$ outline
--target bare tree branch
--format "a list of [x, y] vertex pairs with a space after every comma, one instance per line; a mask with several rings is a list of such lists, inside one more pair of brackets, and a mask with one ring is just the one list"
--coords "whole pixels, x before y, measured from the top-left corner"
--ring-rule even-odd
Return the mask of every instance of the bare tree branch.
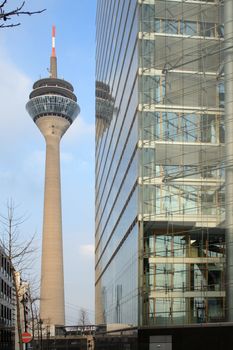
[[1, 5], [0, 3], [0, 8], [3, 8], [7, 1], [8, 0], [4, 0], [2, 3]]
[[2, 237], [0, 237], [0, 243], [9, 262], [11, 274], [12, 275], [15, 294], [17, 314], [17, 326], [19, 342], [19, 349], [23, 350], [22, 335], [22, 328], [20, 316], [20, 306], [21, 298], [20, 292], [21, 284], [17, 276], [18, 274], [21, 281], [20, 275], [21, 276], [25, 275], [25, 271], [29, 268], [32, 255], [35, 251], [35, 248], [32, 246], [35, 235], [34, 235], [26, 241], [21, 240], [19, 236], [19, 227], [25, 220], [25, 216], [16, 216], [16, 207], [12, 199], [9, 199], [6, 206], [7, 213], [5, 216], [0, 214], [0, 222], [2, 225]]
[[45, 11], [46, 9], [39, 10], [35, 11], [25, 11], [21, 10], [23, 9], [25, 5], [25, 1], [22, 2], [20, 6], [15, 8], [12, 10], [5, 10], [5, 5], [7, 5], [7, 0], [4, 0], [0, 5], [0, 21], [1, 21], [5, 22], [0, 24], [0, 28], [7, 28], [19, 26], [21, 24], [20, 22], [8, 24], [4, 23], [7, 21], [12, 20], [12, 17], [17, 16], [27, 15], [30, 16], [35, 14], [39, 14]]
[[78, 321], [80, 325], [84, 326], [88, 324], [89, 324], [89, 319], [87, 310], [83, 308], [81, 308], [79, 314], [79, 319]]

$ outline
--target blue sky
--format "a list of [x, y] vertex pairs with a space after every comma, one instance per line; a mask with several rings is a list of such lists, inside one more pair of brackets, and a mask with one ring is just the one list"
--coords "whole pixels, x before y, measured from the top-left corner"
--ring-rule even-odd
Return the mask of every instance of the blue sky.
[[[40, 248], [43, 213], [43, 195], [45, 144], [41, 134], [27, 113], [25, 107], [33, 82], [48, 75], [49, 60], [51, 52], [51, 30], [53, 23], [56, 27], [56, 50], [58, 61], [58, 76], [72, 82], [81, 109], [81, 113], [64, 137], [61, 144], [63, 231], [65, 275], [66, 317], [68, 324], [77, 324], [79, 316], [79, 308], [83, 307], [89, 310], [89, 319], [94, 322], [94, 162], [94, 126], [95, 46], [95, 0], [27, 0], [25, 9], [35, 10], [44, 8], [48, 9], [43, 14], [27, 17], [16, 18], [15, 21], [21, 20], [21, 26], [7, 29], [0, 29], [0, 88], [1, 110], [0, 165], [0, 212], [4, 213], [7, 199], [11, 196], [18, 205], [19, 214], [26, 213], [30, 217], [21, 228], [22, 235], [29, 236], [36, 232], [36, 245]], [[8, 7], [19, 5], [20, 1], [8, 0]], [[36, 260], [35, 269], [38, 276], [40, 249]]]

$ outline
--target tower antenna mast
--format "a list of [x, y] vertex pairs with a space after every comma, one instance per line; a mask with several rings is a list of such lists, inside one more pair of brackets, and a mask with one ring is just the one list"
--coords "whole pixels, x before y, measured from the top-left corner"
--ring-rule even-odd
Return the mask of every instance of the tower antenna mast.
[[57, 60], [55, 46], [55, 39], [56, 29], [54, 24], [52, 27], [52, 51], [50, 59], [50, 77], [56, 79], [57, 77]]

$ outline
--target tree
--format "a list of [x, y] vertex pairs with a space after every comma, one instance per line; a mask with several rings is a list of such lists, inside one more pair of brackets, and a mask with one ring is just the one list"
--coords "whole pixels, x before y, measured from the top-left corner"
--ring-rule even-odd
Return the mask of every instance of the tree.
[[38, 338], [39, 336], [39, 323], [40, 319], [39, 314], [39, 303], [38, 305], [39, 299], [40, 301], [38, 287], [35, 287], [35, 281], [33, 282], [30, 281], [28, 289], [29, 306], [31, 315], [31, 317], [29, 321], [31, 326], [32, 334], [32, 339], [34, 340], [36, 336], [35, 337], [36, 333]]
[[89, 324], [89, 319], [87, 310], [83, 308], [81, 308], [79, 314], [79, 325], [85, 326], [85, 325]]
[[23, 15], [27, 15], [30, 16], [35, 14], [39, 14], [45, 11], [46, 9], [39, 10], [35, 11], [24, 11], [25, 3], [25, 1], [22, 2], [21, 5], [12, 9], [11, 10], [6, 8], [8, 0], [5, 0], [0, 3], [0, 28], [6, 28], [19, 26], [21, 24], [20, 22], [12, 23], [7, 22], [12, 20], [12, 17], [18, 17]]
[[23, 350], [22, 336], [22, 332], [20, 314], [20, 292], [21, 286], [19, 282], [19, 274], [23, 274], [30, 266], [30, 261], [31, 255], [35, 250], [32, 246], [34, 235], [26, 241], [22, 241], [20, 238], [20, 234], [19, 227], [25, 220], [25, 215], [21, 216], [16, 216], [16, 207], [13, 201], [9, 200], [7, 204], [7, 213], [5, 216], [0, 213], [0, 223], [2, 224], [3, 230], [0, 240], [0, 244], [3, 249], [9, 263], [10, 267], [10, 272], [12, 277], [15, 294], [16, 303], [17, 325], [19, 341], [19, 349]]

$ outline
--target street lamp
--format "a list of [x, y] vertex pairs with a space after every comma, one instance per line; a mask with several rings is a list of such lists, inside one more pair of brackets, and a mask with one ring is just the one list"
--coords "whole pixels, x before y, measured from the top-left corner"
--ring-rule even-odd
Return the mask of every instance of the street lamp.
[[[40, 350], [43, 350], [43, 343], [42, 334], [42, 330], [43, 320], [41, 319], [39, 319], [39, 323], [38, 321], [39, 325], [40, 335]], [[39, 337], [39, 334], [38, 335]]]

